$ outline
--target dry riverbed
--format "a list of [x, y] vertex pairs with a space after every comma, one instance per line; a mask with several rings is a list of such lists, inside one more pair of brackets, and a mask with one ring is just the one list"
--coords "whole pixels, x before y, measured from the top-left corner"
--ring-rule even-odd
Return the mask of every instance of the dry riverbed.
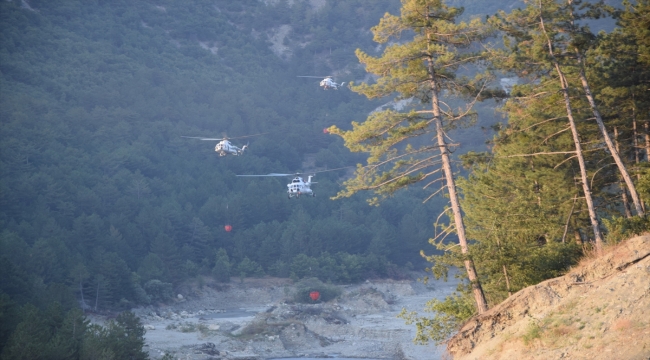
[[152, 359], [159, 359], [168, 353], [176, 359], [256, 359], [321, 358], [404, 359], [441, 359], [445, 348], [432, 345], [413, 345], [415, 328], [395, 316], [404, 308], [421, 313], [425, 303], [432, 298], [444, 298], [454, 290], [455, 282], [433, 281], [426, 285], [416, 280], [411, 280], [374, 280], [360, 284], [340, 286], [342, 294], [333, 301], [304, 304], [292, 302], [295, 287], [291, 280], [271, 278], [236, 280], [228, 284], [207, 283], [202, 287], [186, 286], [171, 304], [134, 309], [147, 329], [146, 347]]

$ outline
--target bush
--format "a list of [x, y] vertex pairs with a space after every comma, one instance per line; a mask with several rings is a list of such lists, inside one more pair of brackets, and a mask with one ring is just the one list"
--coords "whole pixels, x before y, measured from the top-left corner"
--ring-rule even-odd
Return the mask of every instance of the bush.
[[426, 303], [425, 311], [434, 313], [433, 318], [420, 316], [415, 312], [407, 313], [405, 308], [398, 316], [404, 319], [408, 325], [415, 323], [417, 330], [416, 337], [413, 341], [419, 344], [426, 344], [432, 339], [437, 345], [442, 343], [453, 333], [458, 330], [461, 325], [475, 313], [475, 307], [473, 299], [469, 291], [465, 291], [461, 293], [455, 293], [450, 296], [446, 297], [444, 301], [433, 299]]
[[195, 277], [199, 272], [200, 267], [194, 262], [190, 260], [187, 260], [183, 266], [183, 270], [186, 275], [190, 277]]
[[650, 217], [640, 217], [636, 216], [631, 218], [619, 217], [616, 216], [611, 219], [603, 219], [603, 222], [608, 231], [607, 232], [606, 238], [609, 243], [614, 244], [637, 235], [639, 235], [650, 230]]
[[172, 283], [164, 283], [159, 280], [155, 279], [149, 281], [144, 285], [144, 289], [151, 300], [155, 302], [163, 302], [167, 301], [173, 297], [172, 287]]
[[268, 270], [269, 274], [273, 276], [284, 278], [290, 277], [290, 273], [289, 264], [281, 260], [278, 260], [270, 266]]
[[320, 294], [320, 298], [316, 302], [328, 302], [340, 296], [342, 292], [337, 286], [326, 284], [316, 278], [303, 279], [303, 280], [296, 284], [296, 291], [294, 295], [294, 301], [300, 303], [314, 303], [315, 301], [310, 298], [310, 293], [317, 290]]
[[217, 253], [216, 258], [215, 265], [212, 270], [212, 274], [215, 279], [220, 282], [230, 282], [230, 277], [231, 265], [226, 250], [222, 248], [220, 248]]
[[248, 277], [246, 276], [261, 277], [265, 275], [265, 274], [260, 264], [256, 262], [251, 260], [247, 257], [244, 258], [240, 263], [237, 268], [238, 274], [239, 272], [240, 277]]

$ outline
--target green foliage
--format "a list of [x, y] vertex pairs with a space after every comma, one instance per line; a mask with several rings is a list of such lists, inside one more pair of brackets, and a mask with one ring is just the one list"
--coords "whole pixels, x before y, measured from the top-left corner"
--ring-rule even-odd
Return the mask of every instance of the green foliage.
[[237, 272], [242, 278], [250, 276], [255, 277], [261, 277], [264, 275], [264, 271], [260, 265], [256, 262], [251, 260], [246, 256], [239, 264], [237, 267]]
[[221, 248], [217, 251], [215, 265], [212, 270], [212, 274], [214, 278], [218, 281], [223, 282], [229, 282], [231, 274], [231, 264], [227, 253], [225, 249]]
[[536, 322], [531, 321], [528, 326], [525, 333], [522, 338], [524, 342], [525, 345], [528, 345], [536, 339], [538, 339], [541, 337], [542, 329]]
[[607, 234], [606, 236], [608, 243], [615, 244], [632, 237], [650, 231], [650, 217], [636, 217], [628, 218], [621, 216], [615, 216], [610, 219], [603, 219], [604, 224], [607, 229]]
[[80, 359], [88, 360], [93, 359], [149, 359], [147, 353], [143, 351], [145, 330], [139, 319], [132, 312], [124, 312], [119, 314], [115, 320], [109, 320], [104, 327], [99, 325], [91, 325], [86, 332], [80, 354]]
[[327, 302], [332, 300], [341, 295], [341, 290], [339, 287], [329, 284], [324, 283], [316, 278], [306, 278], [295, 284], [296, 290], [293, 296], [294, 301], [301, 303], [314, 303], [315, 301], [310, 298], [310, 293], [317, 290], [320, 294], [320, 298], [316, 301], [321, 302]]
[[57, 303], [51, 303], [46, 310], [42, 311], [31, 305], [24, 306], [21, 310], [21, 320], [0, 354], [3, 359], [148, 359], [147, 354], [143, 351], [145, 330], [137, 317], [129, 312], [122, 313], [114, 320], [110, 320], [105, 327], [98, 325], [90, 325], [78, 308], [66, 311]]
[[170, 300], [173, 296], [172, 283], [166, 283], [160, 281], [160, 280], [154, 279], [155, 280], [150, 280], [144, 284], [144, 289], [147, 295], [152, 301], [157, 302], [165, 302]]
[[404, 308], [398, 317], [406, 320], [406, 324], [415, 324], [417, 330], [414, 342], [418, 344], [428, 344], [429, 341], [433, 341], [437, 344], [441, 344], [448, 339], [450, 335], [457, 331], [465, 321], [475, 314], [476, 310], [474, 300], [468, 290], [446, 297], [444, 301], [433, 299], [427, 302], [424, 311], [434, 313], [433, 317], [427, 317], [419, 316], [417, 312], [408, 312]]
[[149, 253], [143, 260], [140, 265], [138, 269], [138, 274], [143, 281], [147, 281], [155, 279], [166, 280], [165, 271], [165, 266], [163, 262], [159, 256], [153, 253]]
[[[356, 176], [345, 183], [347, 189], [338, 193], [337, 198], [348, 197], [361, 190], [370, 190], [385, 197], [411, 185], [423, 181], [440, 172], [440, 156], [446, 152], [446, 144], [428, 140], [430, 133], [441, 132], [443, 124], [447, 130], [475, 120], [475, 114], [469, 111], [471, 107], [460, 113], [448, 108], [444, 110], [444, 121], [439, 106], [438, 96], [448, 95], [454, 97], [471, 94], [476, 95], [485, 84], [486, 75], [479, 75], [473, 80], [459, 77], [456, 72], [460, 66], [471, 64], [479, 58], [476, 54], [461, 50], [470, 48], [474, 42], [486, 36], [488, 32], [479, 19], [468, 23], [455, 21], [464, 9], [448, 6], [440, 1], [403, 1], [399, 16], [386, 13], [378, 25], [372, 28], [375, 42], [385, 45], [390, 40], [399, 39], [406, 30], [416, 33], [410, 41], [388, 44], [380, 57], [373, 57], [359, 48], [355, 53], [368, 72], [379, 76], [374, 84], [363, 83], [352, 87], [353, 91], [360, 93], [371, 99], [399, 94], [395, 100], [418, 100], [417, 104], [407, 105], [405, 111], [396, 111], [389, 108], [371, 113], [363, 123], [352, 122], [352, 130], [344, 131], [335, 126], [330, 127], [329, 131], [342, 137], [350, 151], [368, 153], [367, 166], [357, 165]], [[432, 110], [421, 110], [429, 105]], [[371, 203], [376, 204], [376, 199], [371, 199]]]
[[[212, 1], [164, 2], [165, 12], [145, 2], [79, 2], [30, 0], [34, 12], [17, 1], [0, 1], [0, 167], [0, 260], [2, 312], [1, 348], [24, 320], [17, 310], [29, 302], [44, 310], [53, 297], [61, 301], [64, 310], [81, 303], [84, 308], [111, 309], [152, 301], [146, 285], [158, 301], [165, 301], [168, 287], [209, 271], [220, 281], [228, 281], [243, 262], [277, 276], [318, 277], [323, 281], [350, 282], [394, 274], [395, 265], [420, 264], [416, 253], [426, 245], [432, 217], [445, 206], [438, 199], [422, 205], [427, 192], [411, 189], [385, 199], [382, 208], [365, 207], [365, 196], [331, 202], [322, 200], [337, 193], [346, 170], [318, 174], [317, 200], [286, 201], [283, 179], [242, 180], [233, 174], [308, 171], [318, 167], [334, 168], [364, 161], [343, 147], [341, 139], [323, 134], [321, 129], [333, 126], [344, 130], [353, 121], [364, 118], [382, 102], [368, 101], [347, 90], [323, 92], [315, 83], [295, 75], [334, 74], [345, 82], [366, 76], [353, 51], [358, 48], [369, 66], [377, 45], [367, 31], [386, 12], [397, 13], [400, 3], [392, 0], [329, 1], [316, 12], [306, 2]], [[595, 57], [617, 53], [616, 61], [591, 62], [601, 67], [591, 76], [603, 79], [596, 96], [612, 110], [606, 113], [619, 128], [622, 140], [632, 132], [623, 120], [648, 111], [642, 85], [647, 78], [647, 43], [641, 16], [648, 3], [639, 0], [620, 17], [623, 32], [605, 36]], [[389, 176], [376, 180], [390, 183], [389, 192], [409, 186], [428, 173], [415, 171], [400, 178], [394, 174], [418, 163], [417, 149], [427, 149], [426, 116], [388, 112], [372, 115], [373, 124], [362, 131], [383, 131], [398, 123], [390, 139], [363, 138], [370, 142], [378, 140], [388, 157], [391, 141], [409, 135], [422, 136], [409, 147], [395, 147], [413, 157], [388, 169]], [[544, 193], [558, 191], [557, 213], [552, 214], [546, 203], [545, 230], [555, 239], [567, 213], [571, 175], [553, 177], [544, 169]], [[223, 136], [267, 133], [252, 140], [246, 156], [218, 158], [206, 142], [192, 142], [179, 136]], [[124, 358], [119, 349], [104, 345], [111, 331], [92, 325], [78, 355], [84, 358]], [[267, 35], [285, 23], [293, 29], [283, 41], [294, 51], [277, 57], [268, 47]], [[482, 81], [465, 79], [443, 70], [445, 95], [454, 93], [453, 84], [466, 84], [472, 93]], [[596, 172], [601, 156], [589, 158], [597, 188], [612, 182], [614, 173], [609, 168]], [[411, 51], [402, 40], [380, 48], [396, 58]], [[375, 32], [381, 42], [390, 34], [395, 17], [387, 15]], [[426, 96], [411, 82], [396, 89], [426, 102]], [[389, 81], [367, 89], [370, 97], [394, 92]], [[583, 208], [578, 203], [569, 229], [583, 227]], [[455, 102], [451, 102], [445, 131], [457, 127]], [[453, 53], [441, 48], [439, 63], [470, 52]], [[528, 140], [538, 142], [559, 129], [550, 127]], [[40, 329], [24, 323], [19, 333], [40, 335]], [[639, 184], [647, 201], [650, 191], [645, 174]], [[458, 9], [446, 8], [447, 19], [463, 15]], [[621, 141], [624, 152], [634, 158], [633, 146]], [[621, 205], [604, 194], [602, 204]], [[480, 12], [493, 11], [494, 5], [481, 4]], [[421, 60], [412, 75], [421, 80]], [[537, 258], [553, 264], [550, 252]], [[223, 224], [231, 224], [235, 230], [226, 234]], [[554, 249], [562, 260], [571, 254]], [[405, 68], [391, 70], [396, 79]], [[469, 113], [465, 120], [472, 123], [476, 117]], [[543, 166], [555, 166], [555, 157]], [[603, 214], [620, 209], [602, 208]], [[528, 192], [521, 201], [532, 200]]]
[[283, 278], [289, 277], [290, 273], [290, 269], [289, 264], [281, 260], [277, 260], [276, 262], [271, 265], [268, 271], [269, 274], [273, 276], [280, 277], [285, 277]]

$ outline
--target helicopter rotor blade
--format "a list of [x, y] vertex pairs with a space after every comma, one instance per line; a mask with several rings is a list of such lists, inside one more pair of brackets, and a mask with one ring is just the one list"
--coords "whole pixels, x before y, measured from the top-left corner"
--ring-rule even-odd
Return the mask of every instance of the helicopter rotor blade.
[[347, 167], [343, 167], [318, 171], [303, 172], [289, 173], [272, 173], [261, 175], [263, 174], [247, 175], [237, 175], [235, 176], [244, 177], [275, 177], [292, 176], [296, 176], [308, 174], [314, 174], [335, 171], [349, 168], [353, 168], [357, 166], [345, 166]]
[[277, 173], [269, 173], [271, 174], [259, 175], [237, 175], [235, 176], [244, 177], [282, 177], [299, 175], [300, 173], [291, 174]]
[[343, 167], [332, 169], [330, 169], [318, 171], [310, 172], [312, 174], [328, 172], [340, 170], [349, 168], [353, 168], [357, 166], [345, 166], [347, 167]]
[[224, 138], [210, 138], [198, 137], [180, 136], [183, 138], [197, 139], [201, 140], [216, 141], [221, 141], [226, 139]]
[[238, 139], [251, 137], [258, 136], [270, 133], [268, 132], [263, 132], [265, 133], [261, 133], [250, 135], [235, 137], [230, 137], [227, 139]]

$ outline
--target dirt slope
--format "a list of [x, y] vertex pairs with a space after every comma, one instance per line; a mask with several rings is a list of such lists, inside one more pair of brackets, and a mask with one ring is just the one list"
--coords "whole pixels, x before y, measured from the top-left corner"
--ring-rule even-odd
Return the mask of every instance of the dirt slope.
[[448, 352], [458, 359], [650, 359], [650, 234], [627, 240], [601, 257], [582, 264], [564, 276], [548, 280], [520, 291], [486, 313], [471, 319], [448, 343]]

